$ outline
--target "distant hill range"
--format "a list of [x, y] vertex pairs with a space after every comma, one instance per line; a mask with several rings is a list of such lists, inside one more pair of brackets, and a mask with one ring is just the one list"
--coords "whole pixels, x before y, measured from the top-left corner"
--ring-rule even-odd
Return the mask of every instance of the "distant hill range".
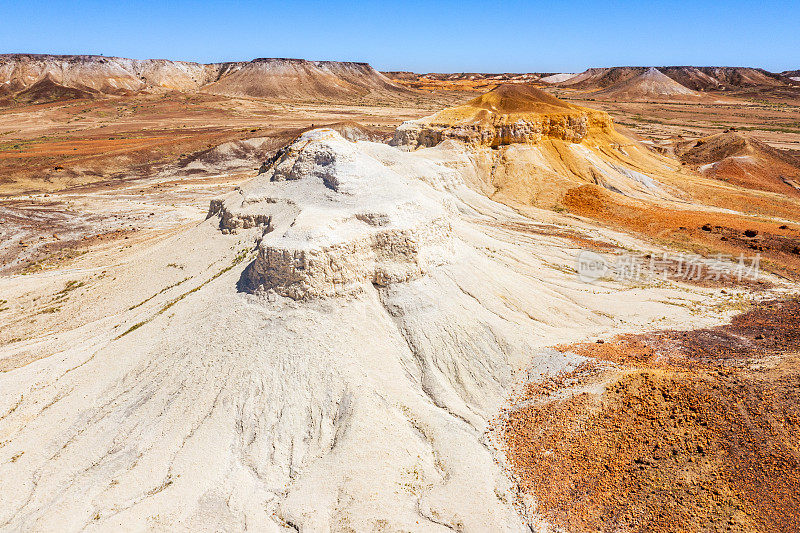
[[771, 91], [800, 92], [800, 70], [770, 73], [764, 69], [745, 67], [695, 67], [691, 66], [591, 68], [581, 73], [438, 73], [418, 74], [406, 71], [378, 72], [367, 63], [326, 61], [282, 58], [261, 58], [250, 61], [205, 64], [161, 59], [132, 59], [87, 55], [0, 54], [0, 103], [40, 103], [103, 96], [172, 91], [209, 93], [230, 96], [299, 101], [326, 101], [390, 100], [405, 96], [413, 89], [444, 89], [485, 91], [504, 83], [533, 83], [561, 88], [600, 92], [597, 97], [649, 98], [654, 97], [686, 97], [696, 93], [725, 91], [756, 94]]
[[[686, 88], [696, 91], [709, 91], [738, 89], [755, 87], [790, 86], [793, 80], [782, 74], [772, 73], [760, 68], [742, 67], [705, 67], [683, 66], [667, 66], [654, 68]], [[653, 67], [612, 67], [610, 68], [592, 68], [565, 80], [558, 82], [557, 85], [579, 89], [604, 89], [645, 73]]]
[[104, 95], [118, 95], [164, 91], [203, 92], [241, 97], [265, 97], [277, 99], [330, 101], [399, 95], [409, 91], [389, 80], [366, 63], [325, 61], [310, 61], [301, 59], [265, 58], [244, 62], [232, 62], [205, 64], [190, 62], [155, 59], [141, 60], [91, 55], [0, 54], [0, 97], [27, 102], [39, 102]]
[[[800, 71], [787, 71], [780, 73], [773, 73], [760, 68], [746, 67], [711, 67], [677, 66], [654, 67], [642, 66], [624, 66], [604, 68], [590, 68], [580, 73], [528, 73], [522, 74], [506, 73], [502, 74], [458, 73], [445, 74], [441, 73], [416, 74], [404, 71], [386, 72], [387, 77], [410, 86], [424, 85], [426, 81], [452, 82], [467, 80], [475, 82], [486, 81], [494, 81], [503, 83], [512, 82], [537, 81], [543, 85], [588, 91], [598, 91], [612, 88], [633, 80], [639, 85], [651, 85], [655, 80], [660, 85], [668, 85], [664, 80], [658, 80], [660, 73], [688, 90], [697, 92], [750, 91], [800, 88]], [[672, 92], [684, 93], [673, 86]]]

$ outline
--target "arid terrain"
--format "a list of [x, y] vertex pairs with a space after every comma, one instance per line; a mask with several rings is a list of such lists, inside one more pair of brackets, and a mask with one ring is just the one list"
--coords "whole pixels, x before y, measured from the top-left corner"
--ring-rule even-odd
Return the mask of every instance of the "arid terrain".
[[800, 531], [800, 330], [800, 87], [796, 71], [711, 67], [616, 67], [576, 73], [434, 74], [376, 71], [365, 63], [271, 59], [209, 64], [100, 56], [0, 55], [0, 487], [0, 531], [240, 531]]

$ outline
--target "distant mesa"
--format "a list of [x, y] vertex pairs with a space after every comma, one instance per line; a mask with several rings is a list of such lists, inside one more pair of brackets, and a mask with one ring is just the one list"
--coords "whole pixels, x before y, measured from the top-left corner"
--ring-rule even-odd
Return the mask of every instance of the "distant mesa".
[[[463, 81], [485, 81], [508, 82], [527, 82], [534, 81], [539, 79], [539, 75], [534, 73], [488, 73], [466, 72], [460, 72], [458, 73], [437, 73], [415, 74], [417, 78], [422, 77], [433, 80], [456, 82]], [[411, 73], [405, 72], [401, 72], [399, 77], [394, 79], [408, 78]]]
[[415, 81], [419, 78], [419, 74], [409, 71], [386, 71], [380, 73], [392, 80], [411, 81]]
[[201, 92], [243, 97], [261, 97], [296, 100], [300, 99], [329, 101], [367, 97], [387, 97], [408, 93], [409, 89], [397, 85], [365, 63], [266, 58], [251, 61], [205, 64], [189, 62], [154, 59], [141, 60], [99, 56], [65, 56], [30, 54], [0, 54], [0, 85], [8, 93], [23, 91], [46, 79], [57, 86], [106, 95], [121, 95], [147, 92], [156, 93], [168, 91]]
[[562, 82], [554, 82], [563, 86], [575, 89], [592, 90], [603, 89], [635, 77], [645, 72], [647, 67], [614, 67], [612, 68], [590, 68], [583, 72], [575, 75]]
[[688, 88], [699, 91], [727, 90], [742, 89], [757, 87], [778, 87], [787, 85], [785, 76], [769, 72], [763, 69], [747, 67], [707, 67], [674, 66], [661, 68], [666, 75]]
[[284, 59], [265, 58], [254, 60], [248, 63], [230, 64], [225, 67], [218, 80], [202, 88], [203, 92], [233, 96], [244, 96], [283, 99], [343, 100], [374, 95], [407, 94], [409, 90], [398, 86], [366, 63], [323, 61], [310, 61], [299, 59]]
[[[0, 99], [22, 91], [47, 78], [56, 85], [99, 95], [124, 95], [173, 91], [184, 92], [201, 92], [236, 97], [268, 98], [280, 100], [333, 102], [366, 99], [392, 101], [416, 89], [482, 90], [508, 83], [522, 85], [534, 82], [583, 91], [596, 91], [611, 88], [651, 71], [648, 67], [591, 68], [579, 74], [563, 73], [549, 74], [525, 73], [478, 73], [474, 72], [417, 74], [406, 71], [378, 72], [366, 63], [279, 58], [261, 58], [248, 61], [203, 64], [194, 62], [153, 59], [144, 60], [88, 55], [0, 54]], [[667, 77], [691, 90], [704, 92], [738, 90], [795, 89], [800, 72], [788, 71], [778, 74], [751, 67], [706, 67], [670, 66], [657, 69]]]
[[123, 95], [147, 91], [156, 92], [168, 90], [181, 91], [192, 91], [216, 78], [219, 66], [167, 60], [139, 60], [111, 57], [84, 55], [71, 55], [65, 56], [29, 54], [0, 55], [0, 82], [21, 91], [46, 78], [61, 86], [110, 95]]

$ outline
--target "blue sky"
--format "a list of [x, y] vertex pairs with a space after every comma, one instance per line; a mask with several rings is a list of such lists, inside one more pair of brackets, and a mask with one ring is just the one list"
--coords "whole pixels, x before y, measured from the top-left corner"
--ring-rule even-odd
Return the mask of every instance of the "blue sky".
[[138, 58], [166, 58], [209, 62], [270, 57], [366, 61], [380, 69], [457, 72], [580, 71], [590, 66], [639, 65], [703, 65], [758, 66], [774, 71], [800, 68], [800, 1], [662, 1], [545, 2], [449, 0], [429, 2], [395, 0], [391, 2], [304, 1], [258, 2], [254, 1], [172, 2], [140, 1], [0, 1], [0, 52], [89, 53]]

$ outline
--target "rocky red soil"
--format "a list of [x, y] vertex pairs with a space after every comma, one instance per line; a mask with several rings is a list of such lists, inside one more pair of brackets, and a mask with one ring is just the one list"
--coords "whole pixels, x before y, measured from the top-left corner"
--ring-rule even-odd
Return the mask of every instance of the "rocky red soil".
[[[563, 204], [570, 212], [591, 218], [618, 228], [648, 236], [660, 243], [709, 257], [720, 254], [731, 257], [761, 257], [761, 267], [794, 278], [800, 277], [800, 225], [735, 214], [702, 212], [665, 208], [653, 209], [645, 204], [621, 199], [598, 186], [586, 185], [568, 190]], [[730, 206], [738, 206], [742, 211], [764, 215], [768, 213], [792, 219], [798, 219], [797, 205], [777, 199], [769, 199], [738, 195], [732, 190], [728, 195], [705, 198], [709, 203], [716, 202], [721, 208], [724, 200]]]
[[800, 302], [796, 300], [764, 302], [734, 318], [730, 325], [685, 332], [669, 331], [618, 337], [606, 343], [588, 343], [563, 347], [591, 358], [575, 372], [529, 386], [504, 415], [499, 426], [509, 463], [522, 492], [534, 496], [538, 507], [529, 510], [570, 531], [797, 531], [800, 526], [800, 341]]

